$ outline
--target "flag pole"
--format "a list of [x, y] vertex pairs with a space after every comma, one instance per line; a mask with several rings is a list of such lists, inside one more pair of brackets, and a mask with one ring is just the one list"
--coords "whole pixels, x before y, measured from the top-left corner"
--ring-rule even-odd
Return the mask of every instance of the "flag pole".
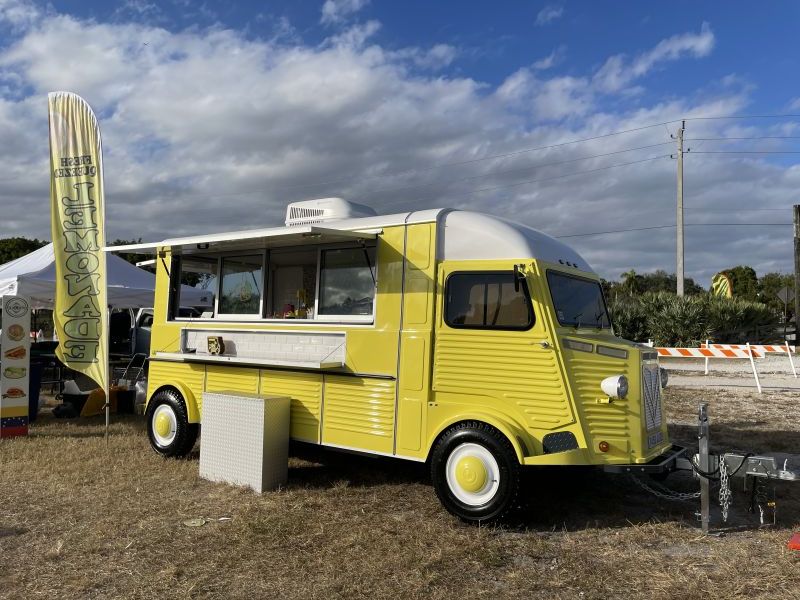
[[[112, 372], [111, 368], [110, 345], [110, 328], [111, 306], [109, 305], [106, 310], [105, 337], [107, 369], [106, 374], [106, 388], [105, 392], [106, 396], [105, 409], [105, 433], [106, 445], [108, 448], [109, 440], [110, 414], [111, 396], [111, 379]], [[105, 259], [107, 263], [107, 253], [105, 253]]]

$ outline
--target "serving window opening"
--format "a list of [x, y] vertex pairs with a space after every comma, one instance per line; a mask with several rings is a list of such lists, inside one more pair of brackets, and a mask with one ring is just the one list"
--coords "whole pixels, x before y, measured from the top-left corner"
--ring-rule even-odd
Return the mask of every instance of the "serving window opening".
[[320, 292], [319, 313], [324, 316], [372, 316], [376, 290], [375, 261], [375, 248], [351, 248], [321, 250]]
[[214, 296], [211, 307], [203, 307], [201, 319], [216, 319], [228, 321], [284, 320], [373, 323], [377, 284], [376, 245], [360, 243], [356, 246], [341, 244], [279, 248], [270, 250], [242, 251], [235, 253], [177, 255], [173, 263], [172, 284], [174, 301], [170, 312], [173, 321], [179, 313], [174, 307], [184, 306], [180, 301], [180, 283], [208, 291]]
[[267, 309], [267, 318], [274, 319], [314, 319], [314, 301], [316, 294], [317, 262], [318, 250], [300, 250], [290, 249], [272, 251], [269, 256], [270, 288], [270, 299]]
[[[210, 305], [195, 308], [203, 318], [213, 318], [217, 301], [216, 294], [219, 264], [219, 257], [199, 255], [184, 256], [173, 256], [172, 267], [172, 281], [173, 299], [171, 303], [171, 316], [182, 318], [187, 316], [187, 309], [192, 309], [181, 298], [182, 285], [210, 292]], [[188, 314], [192, 314], [196, 311], [192, 311]]]
[[221, 259], [221, 271], [222, 275], [218, 301], [218, 313], [222, 315], [244, 315], [257, 317], [261, 315], [263, 295], [263, 264], [264, 258], [263, 253], [258, 254], [238, 256], [226, 256]]

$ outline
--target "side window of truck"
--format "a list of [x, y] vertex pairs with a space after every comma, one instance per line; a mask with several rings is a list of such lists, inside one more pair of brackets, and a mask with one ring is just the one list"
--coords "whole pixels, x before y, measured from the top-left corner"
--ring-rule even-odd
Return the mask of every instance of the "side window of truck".
[[514, 330], [528, 330], [534, 325], [534, 315], [529, 292], [524, 282], [515, 291], [513, 271], [499, 271], [497, 272], [457, 272], [450, 275], [446, 281], [445, 304], [445, 323], [454, 328]]
[[321, 252], [319, 315], [360, 316], [372, 316], [376, 287], [376, 275], [375, 270], [376, 248], [346, 248], [325, 250]]
[[195, 317], [194, 313], [187, 314], [184, 309], [186, 305], [181, 297], [181, 292], [186, 286], [209, 291], [209, 304], [202, 307], [203, 316], [209, 317], [213, 316], [218, 279], [218, 257], [210, 255], [174, 256], [173, 254], [170, 309], [170, 319], [180, 318]]

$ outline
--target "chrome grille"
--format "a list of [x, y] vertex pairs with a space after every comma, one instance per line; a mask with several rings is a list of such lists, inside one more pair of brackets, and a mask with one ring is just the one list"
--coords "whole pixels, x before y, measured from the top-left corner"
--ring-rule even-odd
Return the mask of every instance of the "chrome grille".
[[643, 410], [645, 418], [646, 430], [649, 431], [660, 427], [662, 422], [661, 391], [659, 369], [658, 363], [654, 364], [647, 364], [642, 366], [642, 394]]

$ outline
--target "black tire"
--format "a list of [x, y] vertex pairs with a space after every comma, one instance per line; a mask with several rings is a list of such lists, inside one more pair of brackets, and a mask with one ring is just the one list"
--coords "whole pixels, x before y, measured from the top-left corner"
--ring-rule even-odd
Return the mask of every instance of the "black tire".
[[[155, 393], [148, 403], [146, 412], [148, 436], [152, 448], [158, 453], [167, 457], [184, 457], [191, 452], [197, 439], [199, 428], [198, 424], [189, 422], [188, 413], [185, 402], [180, 393], [173, 389], [165, 389]], [[156, 429], [155, 420], [157, 413], [164, 413], [168, 415], [170, 410], [174, 417], [174, 430], [171, 426], [169, 436], [160, 435]]]
[[[474, 523], [490, 523], [500, 520], [506, 516], [515, 508], [520, 488], [521, 468], [514, 449], [508, 439], [499, 431], [484, 423], [475, 421], [460, 423], [453, 426], [442, 435], [432, 451], [430, 464], [432, 481], [438, 498], [444, 507], [452, 514], [467, 522]], [[448, 479], [448, 460], [453, 456], [455, 461], [459, 455], [468, 458], [470, 449], [477, 450], [478, 454], [488, 452], [496, 463], [496, 479], [488, 480], [495, 483], [490, 497], [483, 503], [480, 498], [480, 491], [472, 496], [473, 502], [466, 502], [459, 498], [456, 494], [471, 495], [468, 491], [451, 489], [451, 484]]]

